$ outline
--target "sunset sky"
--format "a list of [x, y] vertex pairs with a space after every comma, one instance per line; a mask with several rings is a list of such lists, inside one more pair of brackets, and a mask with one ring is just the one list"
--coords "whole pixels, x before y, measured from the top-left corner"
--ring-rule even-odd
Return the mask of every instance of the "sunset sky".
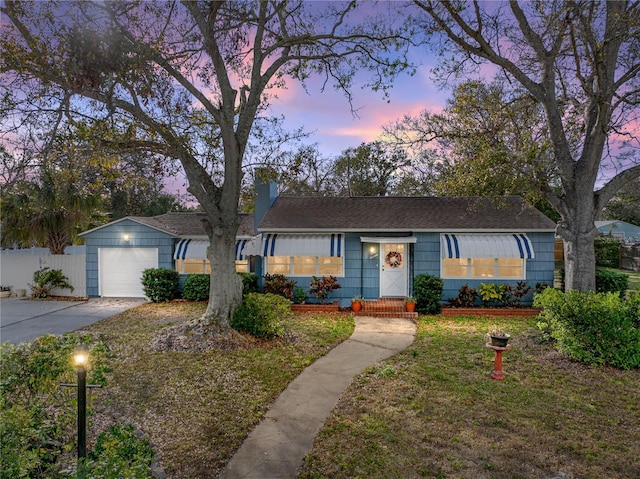
[[335, 156], [347, 148], [377, 139], [382, 131], [382, 127], [408, 113], [415, 114], [425, 109], [437, 111], [443, 108], [451, 92], [440, 90], [433, 83], [430, 77], [430, 70], [435, 64], [435, 59], [425, 63], [426, 55], [422, 58], [418, 57], [420, 51], [415, 51], [413, 61], [422, 64], [413, 77], [403, 73], [396, 81], [387, 101], [381, 92], [374, 92], [361, 88], [362, 81], [352, 90], [354, 101], [354, 108], [358, 110], [358, 118], [352, 115], [348, 101], [342, 94], [329, 87], [322, 91], [319, 77], [310, 82], [306, 93], [299, 84], [290, 82], [289, 90], [279, 91], [279, 98], [274, 101], [270, 110], [273, 115], [285, 115], [287, 129], [292, 129], [302, 126], [308, 131], [316, 132], [306, 141], [310, 143], [318, 142], [320, 151], [326, 156]]

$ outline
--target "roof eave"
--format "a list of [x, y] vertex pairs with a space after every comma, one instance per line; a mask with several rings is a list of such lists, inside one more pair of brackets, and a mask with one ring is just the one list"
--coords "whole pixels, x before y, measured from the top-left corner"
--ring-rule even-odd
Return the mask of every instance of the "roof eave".
[[173, 232], [166, 229], [160, 228], [149, 224], [139, 220], [137, 217], [128, 216], [119, 219], [94, 228], [90, 230], [79, 233], [79, 236], [84, 236], [99, 230], [116, 225], [126, 220], [129, 220], [137, 223], [141, 225], [166, 234], [176, 238], [180, 237]]

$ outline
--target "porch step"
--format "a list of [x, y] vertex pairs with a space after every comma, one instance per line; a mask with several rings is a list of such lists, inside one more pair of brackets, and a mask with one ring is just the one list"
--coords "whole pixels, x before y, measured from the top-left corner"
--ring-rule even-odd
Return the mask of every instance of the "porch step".
[[396, 318], [404, 318], [413, 319], [417, 318], [418, 314], [417, 312], [407, 312], [403, 298], [383, 298], [376, 300], [364, 300], [362, 310], [353, 314], [357, 316], [364, 316]]

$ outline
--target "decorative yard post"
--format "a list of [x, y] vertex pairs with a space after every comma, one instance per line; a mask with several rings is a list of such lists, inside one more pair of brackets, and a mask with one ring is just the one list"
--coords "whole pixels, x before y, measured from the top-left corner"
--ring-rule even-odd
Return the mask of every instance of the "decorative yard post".
[[494, 350], [495, 354], [494, 361], [494, 368], [492, 373], [490, 377], [494, 380], [501, 381], [505, 379], [505, 376], [502, 369], [502, 355], [504, 351], [511, 349], [511, 346], [500, 347], [487, 344], [486, 346], [490, 349]]

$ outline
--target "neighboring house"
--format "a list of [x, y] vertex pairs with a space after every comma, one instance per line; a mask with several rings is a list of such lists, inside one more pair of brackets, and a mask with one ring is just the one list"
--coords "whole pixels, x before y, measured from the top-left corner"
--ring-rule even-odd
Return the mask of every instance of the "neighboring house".
[[[282, 273], [307, 289], [312, 276], [335, 275], [342, 286], [329, 297], [345, 307], [356, 294], [369, 299], [406, 296], [413, 293], [413, 277], [425, 273], [444, 278], [443, 301], [456, 295], [463, 284], [478, 288], [481, 282], [510, 283], [525, 281], [533, 287], [538, 283], [553, 284], [555, 223], [517, 197], [277, 197], [275, 184], [256, 185], [255, 215], [244, 215], [237, 239], [237, 271], [250, 270], [260, 275]], [[151, 218], [125, 218], [84, 233], [87, 244], [87, 291], [89, 295], [113, 296], [142, 295], [139, 277], [145, 267], [175, 268], [182, 273], [207, 272], [206, 249], [208, 242], [197, 213], [174, 213]]]
[[633, 243], [640, 242], [640, 227], [633, 224], [618, 220], [608, 220], [604, 221], [595, 221], [595, 225], [601, 235], [609, 235], [624, 240], [624, 241]]

